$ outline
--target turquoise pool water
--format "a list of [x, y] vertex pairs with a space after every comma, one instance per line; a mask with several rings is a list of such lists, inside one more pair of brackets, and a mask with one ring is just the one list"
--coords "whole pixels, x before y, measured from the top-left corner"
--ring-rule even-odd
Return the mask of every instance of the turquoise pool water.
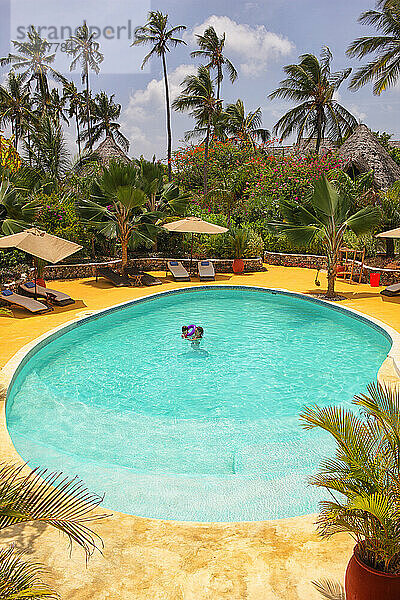
[[[106, 494], [105, 507], [141, 516], [194, 521], [237, 521], [288, 517], [316, 511], [320, 495], [306, 483], [322, 456], [332, 451], [328, 437], [320, 432], [302, 430], [298, 416], [303, 406], [311, 403], [330, 404], [347, 403], [373, 379], [391, 346], [390, 340], [373, 326], [323, 305], [292, 296], [251, 289], [210, 287], [164, 295], [128, 306], [86, 322], [55, 338], [30, 357], [13, 381], [7, 405], [7, 424], [16, 449], [32, 465], [38, 464], [80, 476], [92, 490]], [[181, 324], [200, 323], [206, 331], [199, 350], [180, 337]]]

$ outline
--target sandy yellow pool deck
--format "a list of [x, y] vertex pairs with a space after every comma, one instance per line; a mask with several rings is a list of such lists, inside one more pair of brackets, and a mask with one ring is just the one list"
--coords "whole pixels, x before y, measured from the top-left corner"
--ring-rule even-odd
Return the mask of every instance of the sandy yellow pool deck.
[[[322, 597], [314, 591], [310, 581], [322, 578], [342, 580], [346, 564], [351, 554], [352, 541], [342, 534], [328, 542], [319, 540], [313, 524], [315, 516], [252, 523], [206, 524], [153, 520], [116, 513], [94, 527], [104, 540], [105, 548], [103, 555], [97, 553], [89, 562], [88, 568], [80, 550], [75, 549], [70, 558], [66, 539], [44, 525], [24, 525], [6, 529], [0, 535], [0, 544], [12, 542], [27, 552], [28, 558], [49, 565], [49, 578], [65, 600], [104, 600], [108, 599], [163, 600], [315, 600]], [[91, 312], [151, 293], [199, 284], [198, 280], [185, 284], [173, 282], [164, 278], [165, 273], [160, 273], [164, 285], [151, 288], [114, 288], [102, 280], [87, 279], [52, 283], [53, 287], [69, 294], [77, 300], [75, 304], [44, 315], [31, 316], [15, 308], [13, 317], [0, 317], [0, 366], [4, 366], [7, 361], [26, 344], [55, 327]], [[385, 298], [379, 295], [380, 288], [348, 283], [338, 280], [336, 289], [347, 298], [340, 303], [378, 319], [400, 332], [400, 298]], [[306, 293], [320, 292], [325, 284], [323, 275], [320, 289], [314, 285], [315, 270], [267, 266], [269, 271], [241, 276], [219, 275], [216, 284], [237, 284], [281, 288]], [[0, 459], [17, 458], [13, 450], [0, 434]]]

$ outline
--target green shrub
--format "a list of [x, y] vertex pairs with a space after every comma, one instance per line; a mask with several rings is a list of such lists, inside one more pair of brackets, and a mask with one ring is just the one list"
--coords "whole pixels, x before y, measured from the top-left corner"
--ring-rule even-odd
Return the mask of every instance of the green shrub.
[[38, 217], [38, 225], [47, 232], [54, 235], [64, 238], [82, 245], [86, 249], [90, 247], [90, 237], [80, 220], [75, 207], [75, 198], [71, 195], [66, 194], [62, 195], [54, 191], [51, 195], [40, 193], [37, 197], [41, 205]]

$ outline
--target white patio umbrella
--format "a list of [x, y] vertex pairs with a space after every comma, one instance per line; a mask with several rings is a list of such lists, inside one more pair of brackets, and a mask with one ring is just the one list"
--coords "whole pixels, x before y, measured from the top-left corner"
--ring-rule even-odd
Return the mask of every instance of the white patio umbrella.
[[[37, 228], [30, 228], [18, 233], [7, 236], [0, 237], [0, 248], [16, 248], [25, 252], [37, 258], [40, 258], [51, 263], [56, 263], [60, 261], [81, 249], [82, 246], [70, 241], [47, 233]], [[35, 261], [35, 299], [37, 296], [37, 289], [36, 285], [37, 275], [37, 261]]]
[[193, 237], [194, 233], [205, 234], [215, 234], [226, 233], [228, 229], [203, 220], [198, 217], [188, 217], [185, 219], [164, 224], [163, 228], [171, 232], [190, 233], [192, 234], [191, 241], [191, 248], [190, 271], [192, 267], [193, 247]]
[[374, 237], [381, 238], [386, 238], [399, 239], [400, 237], [400, 228], [396, 228], [396, 229], [389, 230], [378, 234]]

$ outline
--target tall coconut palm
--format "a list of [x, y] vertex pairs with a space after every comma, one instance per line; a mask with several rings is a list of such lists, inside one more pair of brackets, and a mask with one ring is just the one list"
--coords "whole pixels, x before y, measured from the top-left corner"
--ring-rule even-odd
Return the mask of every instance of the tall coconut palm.
[[204, 143], [203, 191], [205, 196], [208, 191], [208, 174], [209, 142], [213, 115], [219, 111], [221, 101], [216, 98], [214, 86], [208, 69], [204, 66], [200, 64], [197, 75], [187, 75], [182, 83], [183, 89], [182, 94], [177, 97], [172, 104], [174, 109], [180, 111], [189, 111], [196, 121], [196, 126], [194, 133], [205, 128], [206, 133]]
[[234, 83], [238, 75], [237, 71], [232, 63], [224, 54], [224, 50], [226, 35], [225, 33], [219, 38], [213, 26], [209, 26], [204, 32], [203, 35], [196, 35], [197, 40], [200, 50], [191, 51], [191, 56], [203, 58], [207, 61], [206, 68], [216, 70], [217, 92], [216, 98], [220, 100], [220, 93], [224, 68], [227, 71], [231, 82]]
[[283, 68], [288, 78], [280, 82], [280, 87], [269, 95], [269, 99], [280, 98], [300, 103], [278, 120], [274, 127], [274, 133], [279, 135], [283, 139], [297, 131], [297, 144], [303, 136], [316, 137], [316, 152], [319, 152], [322, 139], [326, 136], [337, 142], [341, 142], [344, 136], [349, 135], [357, 125], [357, 119], [335, 99], [334, 95], [344, 80], [352, 73], [350, 68], [337, 72], [331, 72], [332, 55], [328, 47], [323, 47], [320, 61], [314, 54], [305, 54], [300, 56], [300, 63], [289, 65]]
[[164, 14], [160, 11], [150, 11], [148, 14], [148, 22], [143, 26], [137, 27], [135, 31], [135, 38], [131, 46], [142, 45], [152, 45], [150, 52], [145, 57], [142, 63], [141, 68], [154, 56], [161, 58], [163, 73], [165, 91], [166, 113], [167, 137], [168, 180], [171, 181], [172, 177], [172, 168], [171, 164], [172, 150], [172, 142], [171, 121], [169, 88], [166, 57], [166, 53], [170, 51], [172, 47], [187, 43], [176, 35], [185, 30], [187, 26], [179, 25], [169, 29], [168, 14]]
[[111, 239], [116, 239], [121, 243], [122, 257], [122, 269], [126, 268], [128, 260], [128, 248], [134, 248], [141, 243], [153, 243], [157, 230], [154, 223], [158, 216], [146, 210], [147, 196], [143, 190], [138, 166], [132, 163], [126, 164], [116, 161], [112, 161], [97, 180], [93, 186], [91, 198], [82, 200], [78, 208], [83, 220], [89, 225], [94, 227], [102, 234]]
[[16, 74], [11, 70], [4, 85], [0, 86], [0, 124], [5, 125], [10, 124], [15, 148], [18, 149], [18, 144], [23, 134], [26, 132], [28, 125], [35, 121], [35, 116], [33, 112], [29, 89], [24, 80], [24, 77], [20, 74]]
[[[121, 105], [114, 102], [114, 94], [108, 96], [105, 92], [101, 92], [95, 96], [93, 101], [92, 122], [91, 134], [93, 143], [99, 141], [103, 135], [110, 137], [127, 152], [129, 148], [129, 141], [120, 131], [120, 125], [117, 121], [120, 116], [121, 110]], [[88, 137], [87, 132], [84, 132], [81, 139], [85, 140]]]
[[244, 104], [242, 100], [238, 99], [236, 103], [228, 104], [225, 108], [225, 112], [227, 116], [227, 124], [226, 128], [227, 132], [245, 142], [248, 142], [255, 148], [256, 141], [266, 142], [270, 137], [270, 133], [268, 130], [261, 127], [262, 123], [262, 114], [260, 106], [255, 111], [251, 111], [246, 114]]
[[33, 168], [48, 178], [58, 183], [66, 172], [70, 165], [70, 155], [67, 149], [62, 128], [60, 124], [56, 122], [48, 115], [44, 115], [30, 133], [30, 148], [27, 147], [27, 153]]
[[79, 63], [81, 70], [81, 75], [82, 83], [86, 85], [86, 117], [88, 141], [89, 148], [92, 149], [93, 143], [91, 131], [90, 97], [90, 89], [89, 74], [91, 70], [98, 74], [100, 70], [100, 63], [104, 60], [104, 56], [100, 51], [100, 44], [96, 41], [94, 32], [91, 33], [85, 21], [83, 25], [78, 28], [75, 34], [68, 39], [66, 43], [67, 51], [73, 58], [70, 67], [70, 71], [75, 70]]
[[348, 228], [358, 235], [365, 233], [375, 226], [378, 221], [380, 213], [378, 208], [369, 206], [352, 213], [350, 200], [341, 195], [337, 190], [326, 178], [322, 177], [314, 184], [312, 196], [308, 205], [302, 205], [296, 202], [281, 200], [279, 206], [284, 221], [270, 224], [277, 232], [283, 234], [295, 244], [300, 245], [306, 245], [317, 239], [321, 240], [324, 246], [327, 260], [328, 279], [327, 298], [335, 298], [335, 283], [337, 267], [339, 259], [339, 251], [343, 244], [344, 234]]
[[67, 81], [60, 73], [51, 66], [55, 59], [56, 53], [50, 54], [51, 46], [48, 41], [42, 38], [33, 26], [27, 32], [27, 40], [21, 41], [11, 41], [17, 53], [9, 53], [8, 56], [0, 59], [0, 66], [12, 65], [13, 69], [20, 71], [24, 81], [30, 82], [36, 80], [36, 90], [45, 98], [49, 95], [48, 75], [64, 85]]
[[367, 10], [360, 15], [359, 22], [374, 27], [379, 34], [375, 36], [362, 36], [351, 43], [347, 51], [348, 56], [361, 58], [375, 54], [374, 58], [355, 73], [350, 82], [350, 89], [356, 90], [370, 82], [374, 82], [373, 93], [379, 95], [386, 89], [396, 84], [400, 74], [400, 0], [378, 0], [375, 10]]
[[80, 114], [83, 104], [83, 97], [78, 91], [74, 83], [70, 82], [64, 87], [64, 98], [68, 105], [68, 118], [74, 118], [76, 128], [78, 149], [79, 157], [81, 157], [81, 143], [80, 120]]
[[52, 88], [46, 98], [43, 98], [41, 94], [35, 93], [32, 98], [38, 118], [46, 114], [53, 119], [55, 123], [59, 124], [61, 120], [69, 124], [65, 108], [66, 100], [64, 95], [61, 96], [57, 88]]

